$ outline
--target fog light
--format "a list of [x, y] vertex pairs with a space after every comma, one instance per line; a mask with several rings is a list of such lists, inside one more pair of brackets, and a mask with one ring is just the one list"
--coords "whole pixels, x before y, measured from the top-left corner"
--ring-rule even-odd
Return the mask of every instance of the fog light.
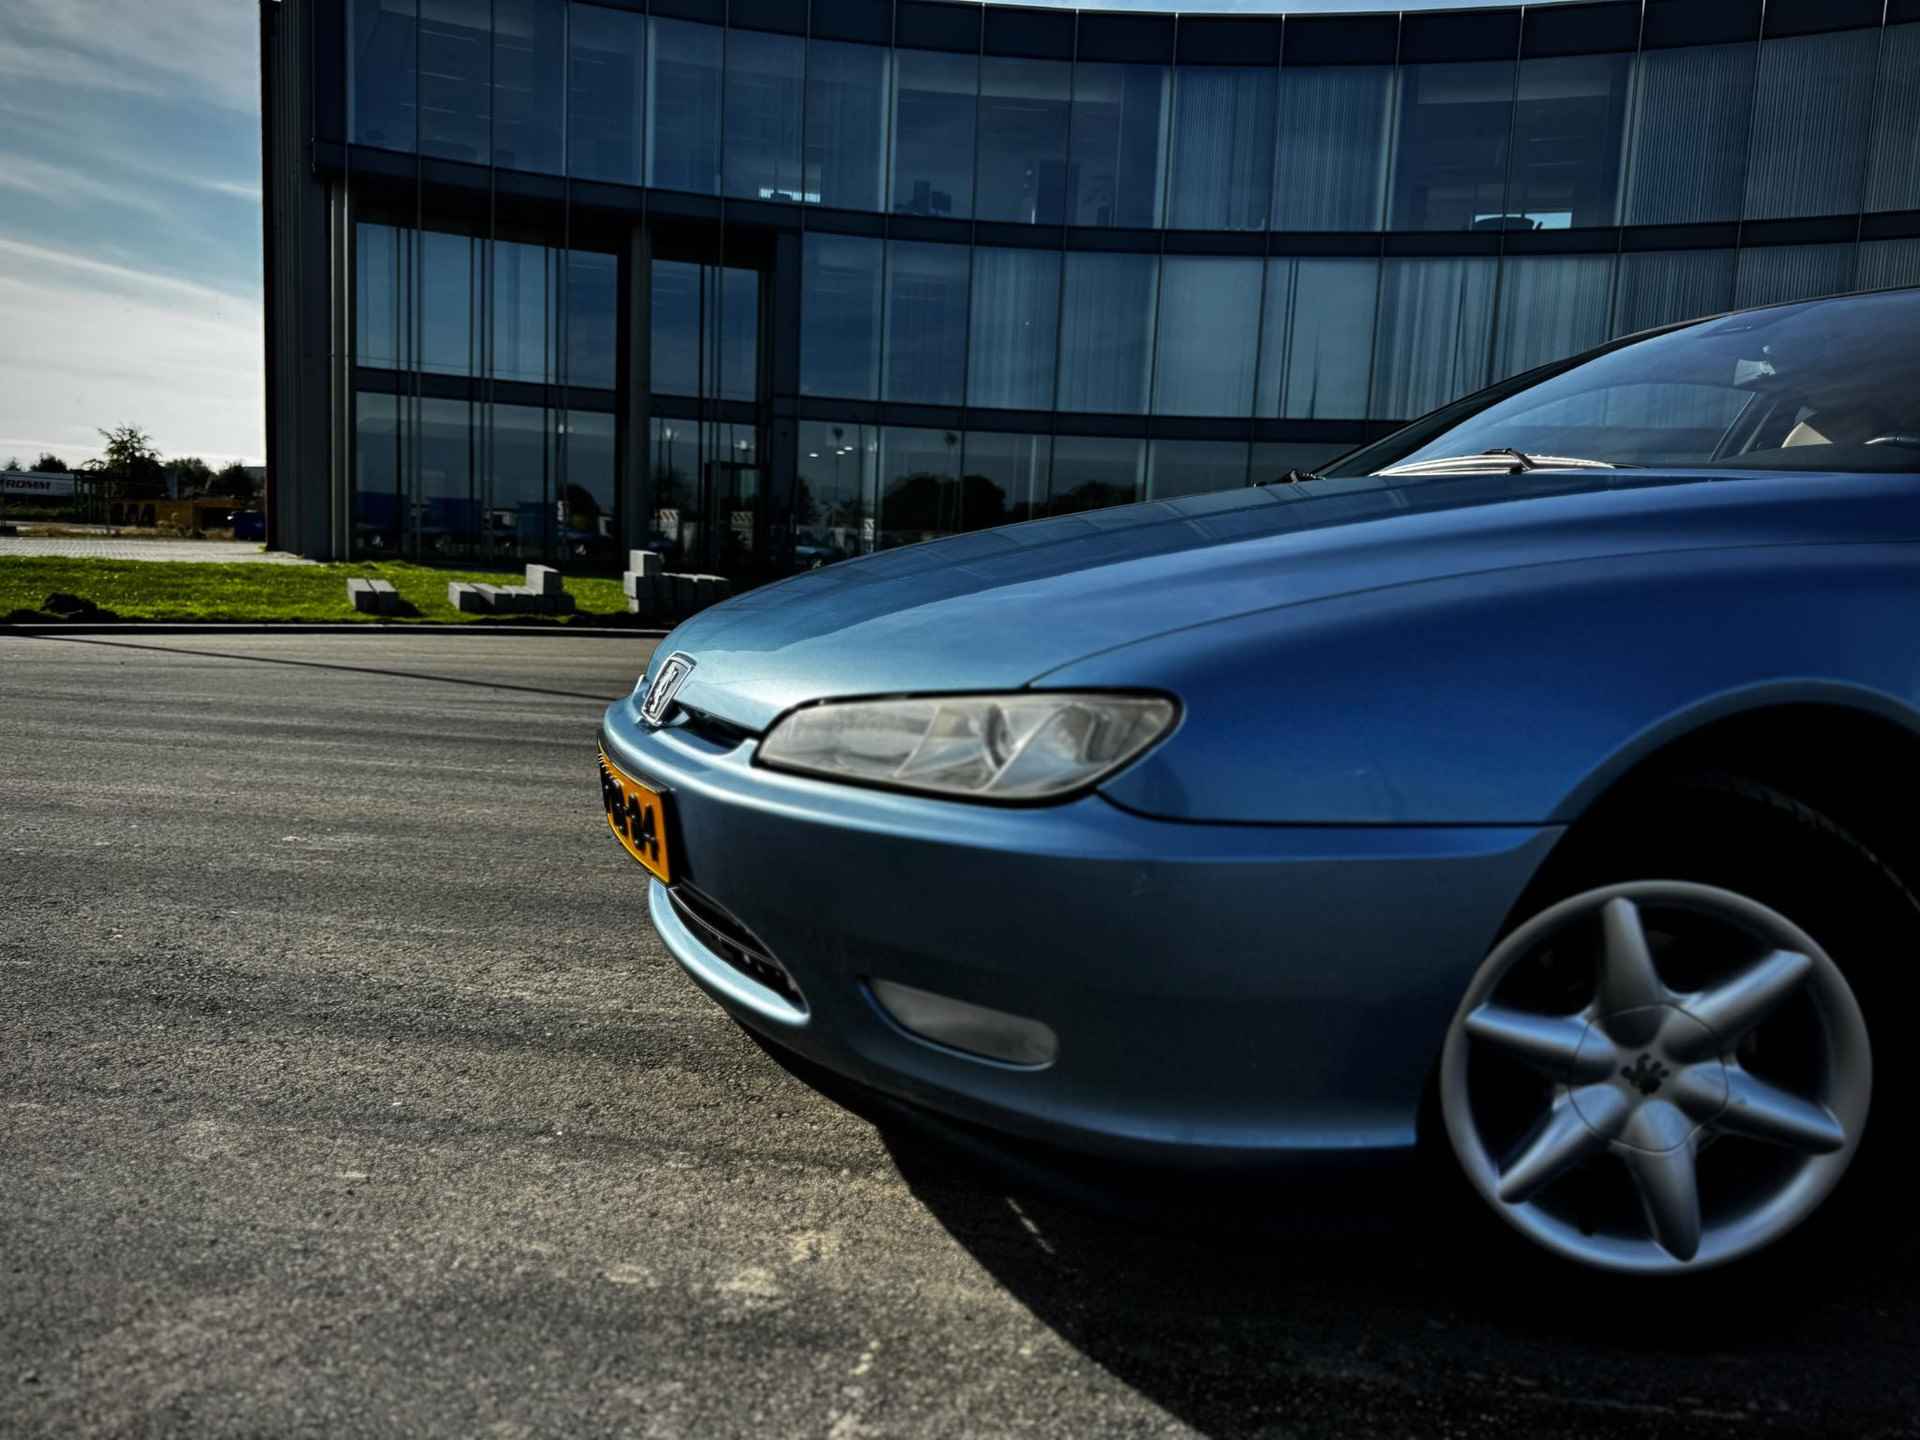
[[912, 1034], [948, 1047], [1014, 1065], [1040, 1067], [1052, 1063], [1058, 1051], [1056, 1033], [1043, 1023], [886, 980], [869, 981], [873, 994], [889, 1017]]

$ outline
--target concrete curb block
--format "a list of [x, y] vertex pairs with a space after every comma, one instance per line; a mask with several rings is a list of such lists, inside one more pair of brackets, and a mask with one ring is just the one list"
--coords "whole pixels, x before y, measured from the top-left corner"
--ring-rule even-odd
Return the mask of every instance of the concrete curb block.
[[516, 636], [551, 635], [616, 639], [662, 638], [669, 632], [664, 628], [621, 625], [586, 625], [543, 623], [504, 625], [439, 622], [374, 622], [352, 623], [290, 621], [265, 623], [185, 622], [118, 622], [29, 625], [0, 625], [0, 637], [120, 634], [129, 636], [182, 634], [191, 635], [355, 635], [462, 634], [490, 636]]

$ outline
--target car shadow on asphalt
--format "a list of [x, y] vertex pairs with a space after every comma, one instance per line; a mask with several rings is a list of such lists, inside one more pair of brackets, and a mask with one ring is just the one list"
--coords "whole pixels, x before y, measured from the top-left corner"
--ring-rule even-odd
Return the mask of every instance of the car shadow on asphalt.
[[1201, 1433], [1218, 1437], [1443, 1431], [1455, 1420], [1473, 1431], [1646, 1434], [1646, 1425], [1693, 1434], [1733, 1434], [1827, 1412], [1818, 1430], [1857, 1435], [1863, 1411], [1911, 1419], [1912, 1380], [1885, 1374], [1889, 1358], [1913, 1335], [1913, 1252], [1886, 1258], [1877, 1273], [1839, 1273], [1791, 1253], [1748, 1274], [1737, 1270], [1653, 1283], [1589, 1274], [1534, 1255], [1474, 1210], [1439, 1168], [1411, 1161], [1354, 1172], [1323, 1169], [1200, 1175], [1080, 1159], [976, 1131], [860, 1090], [763, 1041], [762, 1048], [797, 1077], [875, 1126], [908, 1190], [997, 1282], [1070, 1345]]

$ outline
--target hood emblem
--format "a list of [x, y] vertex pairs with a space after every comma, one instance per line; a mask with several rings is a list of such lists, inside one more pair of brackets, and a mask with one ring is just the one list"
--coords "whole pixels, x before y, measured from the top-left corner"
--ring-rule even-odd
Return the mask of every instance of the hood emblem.
[[693, 658], [681, 652], [676, 652], [663, 663], [647, 691], [641, 707], [641, 715], [648, 725], [656, 728], [661, 725], [677, 694], [696, 664]]

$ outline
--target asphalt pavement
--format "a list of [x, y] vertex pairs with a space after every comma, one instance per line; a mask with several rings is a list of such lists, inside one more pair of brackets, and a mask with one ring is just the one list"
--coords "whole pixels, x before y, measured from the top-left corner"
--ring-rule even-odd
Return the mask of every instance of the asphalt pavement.
[[1873, 1258], [1690, 1287], [1593, 1285], [1471, 1244], [1420, 1179], [1194, 1182], [1136, 1206], [1129, 1176], [1082, 1171], [1062, 1190], [884, 1113], [841, 1107], [777, 1064], [682, 978], [647, 923], [641, 876], [602, 823], [591, 743], [599, 709], [631, 684], [653, 642], [627, 636], [0, 636], [0, 1435], [918, 1436], [1693, 1436], [1920, 1435], [1920, 1249], [1899, 1226]]

